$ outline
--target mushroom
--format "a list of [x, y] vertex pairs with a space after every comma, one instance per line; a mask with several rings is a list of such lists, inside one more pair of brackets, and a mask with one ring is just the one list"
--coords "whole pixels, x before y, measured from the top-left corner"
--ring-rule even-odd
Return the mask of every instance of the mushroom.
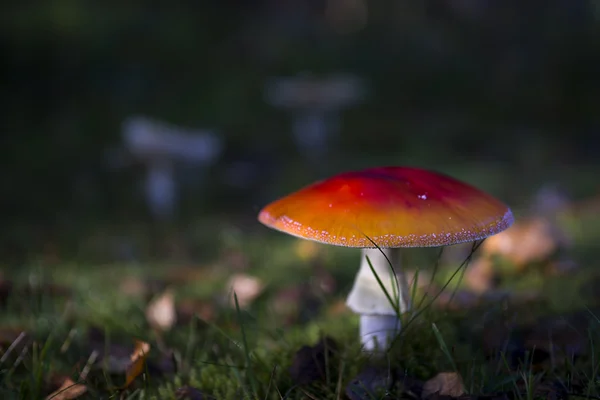
[[147, 169], [144, 187], [147, 203], [153, 215], [160, 219], [168, 219], [172, 217], [177, 204], [177, 187], [174, 175], [174, 165], [177, 161], [200, 167], [209, 165], [216, 161], [222, 151], [223, 146], [221, 138], [211, 131], [187, 129], [140, 116], [134, 116], [127, 119], [123, 124], [122, 133], [125, 146], [131, 153], [133, 157], [144, 163]]
[[400, 328], [399, 314], [410, 310], [410, 301], [405, 278], [397, 260], [393, 260], [396, 265], [392, 269], [388, 261], [390, 249], [408, 247], [438, 247], [479, 240], [503, 231], [513, 223], [513, 215], [508, 207], [490, 195], [467, 184], [445, 175], [419, 168], [390, 166], [343, 173], [315, 183], [267, 205], [259, 212], [258, 221], [269, 227], [302, 238], [328, 244], [362, 249], [362, 262], [346, 304], [351, 310], [360, 315], [360, 335], [365, 351], [373, 351], [387, 347]]
[[338, 115], [342, 109], [355, 105], [364, 98], [366, 91], [364, 83], [353, 75], [335, 75], [320, 79], [308, 74], [301, 74], [295, 77], [275, 78], [266, 83], [265, 94], [266, 100], [275, 107], [291, 110], [293, 117], [293, 133], [296, 144], [302, 153], [310, 159], [318, 159], [327, 152], [328, 144], [328, 139], [337, 134], [338, 128]]

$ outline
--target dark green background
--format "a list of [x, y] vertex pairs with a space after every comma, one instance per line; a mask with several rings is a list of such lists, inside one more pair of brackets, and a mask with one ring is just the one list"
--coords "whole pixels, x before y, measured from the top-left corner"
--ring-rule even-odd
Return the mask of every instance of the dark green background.
[[[184, 126], [215, 129], [224, 136], [228, 148], [202, 191], [185, 194], [181, 216], [231, 215], [237, 213], [252, 219], [262, 202], [326, 174], [356, 167], [380, 164], [412, 164], [441, 169], [483, 186], [509, 201], [518, 202], [544, 182], [559, 182], [577, 196], [591, 195], [596, 189], [580, 176], [594, 177], [598, 157], [600, 126], [599, 98], [600, 22], [594, 1], [569, 0], [533, 1], [428, 1], [380, 0], [367, 2], [368, 16], [366, 27], [349, 33], [336, 33], [325, 14], [326, 1], [258, 1], [112, 2], [64, 0], [3, 2], [0, 20], [0, 44], [2, 73], [0, 118], [3, 133], [0, 154], [2, 254], [37, 252], [45, 242], [89, 234], [100, 224], [122, 224], [147, 218], [134, 185], [142, 171], [136, 167], [115, 171], [105, 167], [105, 150], [119, 144], [121, 121], [133, 114], [142, 114]], [[318, 169], [302, 160], [291, 139], [289, 115], [264, 103], [263, 88], [268, 77], [309, 71], [317, 75], [341, 72], [356, 74], [368, 82], [370, 91], [366, 102], [343, 114], [340, 143]], [[264, 164], [265, 180], [247, 192], [236, 192], [220, 184], [219, 169], [240, 158]]]

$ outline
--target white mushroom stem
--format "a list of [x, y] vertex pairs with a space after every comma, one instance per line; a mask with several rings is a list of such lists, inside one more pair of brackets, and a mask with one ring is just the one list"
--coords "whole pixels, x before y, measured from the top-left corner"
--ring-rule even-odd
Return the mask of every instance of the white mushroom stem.
[[163, 219], [169, 219], [173, 216], [177, 199], [177, 190], [171, 163], [165, 160], [154, 160], [147, 165], [148, 169], [145, 184], [145, 194], [151, 213], [156, 217]]
[[[398, 257], [394, 257], [398, 252], [391, 249], [363, 249], [361, 264], [352, 289], [346, 301], [347, 306], [360, 316], [360, 335], [364, 350], [370, 352], [378, 350], [385, 350], [400, 330], [400, 314], [410, 310], [410, 295], [404, 275], [400, 267]], [[368, 263], [367, 256], [373, 268]], [[393, 269], [389, 266], [391, 261]]]

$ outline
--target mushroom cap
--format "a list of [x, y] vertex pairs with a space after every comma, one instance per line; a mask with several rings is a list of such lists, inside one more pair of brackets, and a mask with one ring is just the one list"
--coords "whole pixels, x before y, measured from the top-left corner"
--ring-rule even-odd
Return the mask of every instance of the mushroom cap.
[[264, 225], [291, 235], [331, 245], [362, 248], [427, 247], [443, 246], [482, 239], [500, 232], [509, 227], [514, 220], [511, 210], [504, 204], [490, 195], [472, 186], [440, 173], [418, 168], [389, 166], [372, 168], [344, 173], [317, 182], [269, 204], [260, 211], [258, 218]]

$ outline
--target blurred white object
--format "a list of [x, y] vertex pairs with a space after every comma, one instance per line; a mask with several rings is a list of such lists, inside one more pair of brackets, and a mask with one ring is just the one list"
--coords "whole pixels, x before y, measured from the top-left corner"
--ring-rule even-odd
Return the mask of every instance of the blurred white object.
[[259, 278], [244, 274], [234, 274], [227, 283], [227, 287], [229, 298], [229, 302], [232, 307], [235, 307], [235, 297], [237, 297], [238, 304], [240, 308], [246, 308], [262, 293], [265, 286]]
[[177, 320], [174, 295], [171, 290], [167, 289], [164, 293], [152, 300], [148, 305], [145, 312], [148, 323], [154, 330], [165, 332], [171, 329]]
[[173, 216], [177, 202], [177, 187], [174, 172], [174, 163], [183, 162], [199, 168], [212, 164], [221, 154], [223, 150], [223, 140], [212, 131], [183, 128], [141, 116], [129, 117], [123, 124], [122, 134], [125, 147], [133, 157], [146, 165], [147, 173], [144, 185], [144, 190], [149, 209], [154, 216], [161, 219], [167, 219]]
[[146, 179], [144, 185], [144, 191], [151, 213], [155, 216], [161, 219], [169, 219], [174, 214], [174, 208], [178, 198], [172, 165], [168, 162], [157, 161], [148, 165]]
[[338, 134], [339, 124], [339, 118], [338, 113], [343, 109], [359, 103], [365, 96], [366, 91], [363, 82], [356, 77], [349, 75], [336, 75], [320, 79], [304, 74], [295, 77], [275, 78], [266, 83], [265, 96], [268, 103], [276, 107], [291, 110], [294, 120], [292, 129], [295, 141], [301, 152], [310, 158], [318, 158], [327, 152], [329, 143], [334, 135]]
[[205, 164], [214, 161], [220, 154], [222, 150], [222, 140], [213, 132], [208, 130], [192, 129], [183, 128], [137, 115], [126, 120], [123, 125], [123, 137], [126, 147], [136, 156], [143, 159], [152, 158], [182, 160], [192, 163]]

